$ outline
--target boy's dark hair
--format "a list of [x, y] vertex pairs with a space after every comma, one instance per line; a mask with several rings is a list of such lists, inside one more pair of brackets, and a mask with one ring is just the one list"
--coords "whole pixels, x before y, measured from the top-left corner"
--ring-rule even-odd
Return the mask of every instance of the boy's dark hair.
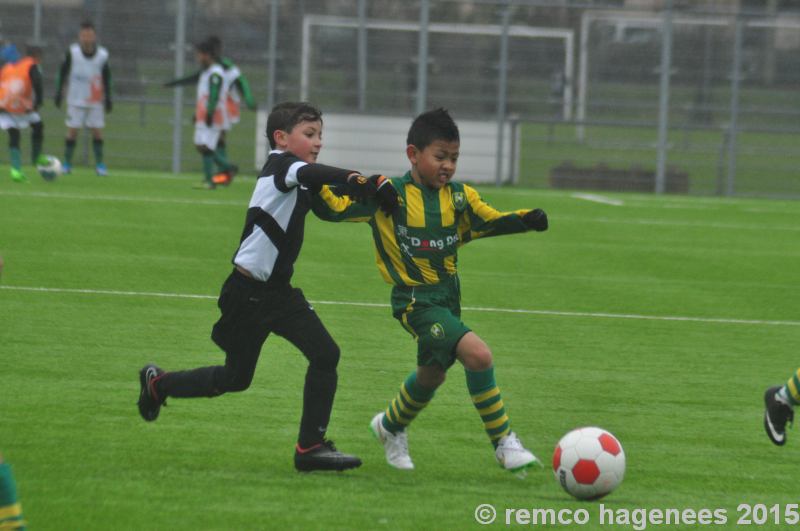
[[268, 117], [266, 132], [268, 138], [269, 144], [272, 149], [276, 148], [274, 136], [275, 131], [280, 130], [290, 132], [298, 124], [305, 121], [317, 121], [322, 122], [322, 112], [312, 104], [307, 102], [284, 102], [274, 106]]
[[26, 44], [26, 55], [39, 59], [42, 55], [43, 49], [40, 45], [32, 43], [28, 43], [30, 44]]
[[87, 19], [83, 20], [80, 24], [80, 30], [87, 29], [95, 30], [95, 27], [92, 21], [91, 21]]
[[212, 46], [213, 50], [212, 56], [213, 55], [218, 58], [221, 56], [222, 50], [222, 42], [220, 38], [216, 35], [212, 35], [207, 38], [207, 42]]
[[195, 44], [195, 50], [201, 53], [207, 54], [213, 57], [215, 54], [215, 49], [214, 44], [210, 39], [206, 39]]
[[407, 145], [413, 145], [420, 150], [424, 150], [429, 145], [437, 140], [442, 140], [450, 142], [457, 142], [460, 140], [459, 131], [457, 126], [447, 110], [441, 107], [436, 109], [425, 112], [415, 118], [409, 130], [407, 138]]

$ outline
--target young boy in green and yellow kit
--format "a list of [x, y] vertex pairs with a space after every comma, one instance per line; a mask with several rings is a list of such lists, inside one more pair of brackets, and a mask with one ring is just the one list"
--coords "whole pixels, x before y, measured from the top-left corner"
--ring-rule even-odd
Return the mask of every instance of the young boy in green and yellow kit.
[[517, 473], [537, 463], [537, 458], [525, 448], [511, 428], [502, 397], [495, 380], [492, 354], [488, 346], [461, 321], [460, 286], [456, 268], [458, 247], [477, 238], [547, 229], [547, 216], [542, 210], [520, 210], [508, 213], [499, 212], [484, 202], [474, 188], [451, 180], [456, 170], [460, 144], [458, 128], [446, 110], [438, 109], [421, 114], [415, 119], [408, 133], [406, 153], [412, 168], [404, 176], [390, 179], [400, 198], [400, 206], [391, 215], [381, 211], [375, 201], [358, 203], [337, 194], [336, 189], [325, 185], [314, 199], [313, 208], [318, 217], [330, 221], [367, 221], [372, 229], [378, 267], [384, 279], [392, 285], [391, 303], [393, 314], [417, 342], [417, 367], [406, 379], [386, 409], [372, 418], [371, 429], [384, 447], [388, 464], [400, 469], [414, 469], [408, 450], [406, 428], [433, 397], [435, 390], [444, 382], [447, 370], [458, 360], [465, 369], [468, 390], [495, 450], [496, 458], [502, 467]]

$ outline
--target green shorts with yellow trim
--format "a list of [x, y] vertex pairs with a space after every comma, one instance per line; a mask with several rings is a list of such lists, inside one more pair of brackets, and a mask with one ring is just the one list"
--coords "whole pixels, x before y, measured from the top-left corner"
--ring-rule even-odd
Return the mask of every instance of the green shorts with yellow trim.
[[462, 337], [472, 330], [461, 321], [459, 278], [454, 277], [435, 285], [427, 285], [411, 287], [395, 286], [392, 291], [391, 303], [394, 316], [414, 338], [418, 343], [417, 364], [421, 366], [438, 365], [447, 370], [456, 360], [456, 346]]

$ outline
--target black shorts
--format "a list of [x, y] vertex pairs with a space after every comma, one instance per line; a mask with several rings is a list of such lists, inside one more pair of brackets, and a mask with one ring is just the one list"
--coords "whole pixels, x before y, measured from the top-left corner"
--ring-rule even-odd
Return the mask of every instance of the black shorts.
[[212, 329], [212, 340], [231, 358], [254, 364], [267, 337], [273, 332], [287, 339], [298, 347], [308, 357], [316, 352], [338, 348], [300, 289], [287, 284], [272, 285], [247, 277], [235, 269], [223, 284], [218, 301], [221, 316]]

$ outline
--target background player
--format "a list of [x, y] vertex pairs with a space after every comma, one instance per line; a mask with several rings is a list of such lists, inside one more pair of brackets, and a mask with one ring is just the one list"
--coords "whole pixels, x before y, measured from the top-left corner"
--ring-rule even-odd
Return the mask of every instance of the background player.
[[[227, 97], [224, 104], [228, 119], [226, 128], [222, 130], [215, 150], [223, 160], [227, 160], [226, 141], [227, 132], [240, 121], [240, 109], [242, 98], [249, 110], [256, 110], [256, 105], [248, 81], [237, 66], [228, 58], [222, 56], [222, 41], [216, 36], [210, 36], [206, 41], [211, 45], [213, 60], [222, 66], [224, 81], [228, 84]], [[164, 84], [165, 87], [173, 87], [198, 83], [203, 69], [186, 77], [170, 81]], [[212, 182], [216, 184], [229, 185], [234, 174], [230, 171], [224, 171], [213, 175]]]
[[103, 131], [105, 124], [105, 113], [112, 112], [111, 83], [111, 73], [109, 65], [109, 52], [102, 46], [98, 46], [96, 32], [93, 24], [89, 21], [83, 21], [80, 26], [78, 42], [70, 45], [59, 71], [56, 82], [55, 105], [60, 108], [64, 83], [67, 82], [67, 106], [65, 150], [63, 167], [64, 173], [70, 173], [79, 128], [88, 127], [92, 131], [96, 174], [102, 176], [109, 175], [104, 160], [103, 148], [104, 144]]
[[793, 423], [794, 408], [800, 401], [800, 368], [792, 376], [785, 385], [772, 387], [766, 390], [764, 398], [765, 404], [764, 424], [767, 435], [774, 444], [781, 446], [786, 443], [786, 423]]
[[464, 366], [469, 394], [483, 421], [485, 430], [494, 447], [497, 460], [507, 470], [519, 472], [538, 461], [525, 447], [511, 428], [495, 378], [492, 353], [482, 339], [460, 320], [460, 283], [456, 268], [458, 247], [476, 238], [547, 229], [547, 216], [539, 209], [502, 213], [487, 205], [472, 187], [451, 181], [456, 169], [460, 143], [458, 128], [446, 110], [437, 108], [415, 118], [408, 133], [406, 153], [412, 167], [407, 174], [382, 184], [393, 186], [399, 193], [401, 206], [393, 216], [379, 212], [375, 203], [360, 204], [334, 194], [329, 187], [324, 187], [314, 202], [314, 211], [321, 218], [333, 221], [368, 221], [371, 226], [379, 269], [384, 279], [393, 286], [391, 300], [393, 314], [417, 342], [417, 369], [410, 373], [385, 411], [376, 415], [371, 422], [372, 431], [384, 445], [387, 461], [396, 468], [411, 470], [414, 466], [408, 451], [406, 428], [433, 397], [436, 389], [444, 382], [447, 371], [457, 359]]
[[11, 167], [11, 178], [17, 182], [25, 182], [27, 178], [22, 170], [22, 158], [20, 148], [21, 130], [31, 126], [31, 160], [33, 164], [46, 163], [41, 153], [44, 136], [44, 125], [37, 111], [43, 101], [42, 76], [39, 64], [41, 56], [41, 48], [37, 46], [27, 46], [26, 56], [14, 62], [5, 63], [0, 70], [0, 128], [8, 132]]
[[213, 176], [219, 172], [228, 174], [228, 184], [238, 168], [227, 160], [225, 150], [219, 150], [219, 141], [223, 133], [229, 126], [229, 120], [225, 103], [229, 85], [222, 66], [217, 62], [214, 53], [215, 48], [211, 40], [207, 39], [195, 45], [196, 59], [202, 69], [197, 82], [194, 143], [202, 158], [204, 179], [198, 187], [206, 189], [214, 189]]
[[250, 386], [263, 343], [272, 331], [296, 346], [309, 361], [303, 392], [303, 411], [294, 460], [297, 470], [341, 470], [361, 466], [360, 458], [339, 452], [325, 437], [337, 386], [337, 368], [340, 350], [301, 291], [290, 284], [294, 263], [298, 256], [303, 242], [305, 216], [310, 208], [312, 189], [319, 189], [324, 183], [344, 183], [348, 192], [358, 198], [375, 194], [374, 182], [352, 171], [315, 163], [321, 147], [322, 123], [321, 112], [310, 104], [289, 102], [275, 106], [268, 118], [267, 135], [272, 149], [256, 183], [239, 246], [233, 258], [234, 269], [223, 285], [218, 303], [222, 315], [213, 328], [212, 339], [226, 354], [225, 365], [175, 372], [164, 372], [155, 365], [147, 365], [140, 372], [141, 393], [138, 405], [141, 416], [148, 421], [154, 421], [167, 397], [215, 397], [227, 392], [243, 391]]

